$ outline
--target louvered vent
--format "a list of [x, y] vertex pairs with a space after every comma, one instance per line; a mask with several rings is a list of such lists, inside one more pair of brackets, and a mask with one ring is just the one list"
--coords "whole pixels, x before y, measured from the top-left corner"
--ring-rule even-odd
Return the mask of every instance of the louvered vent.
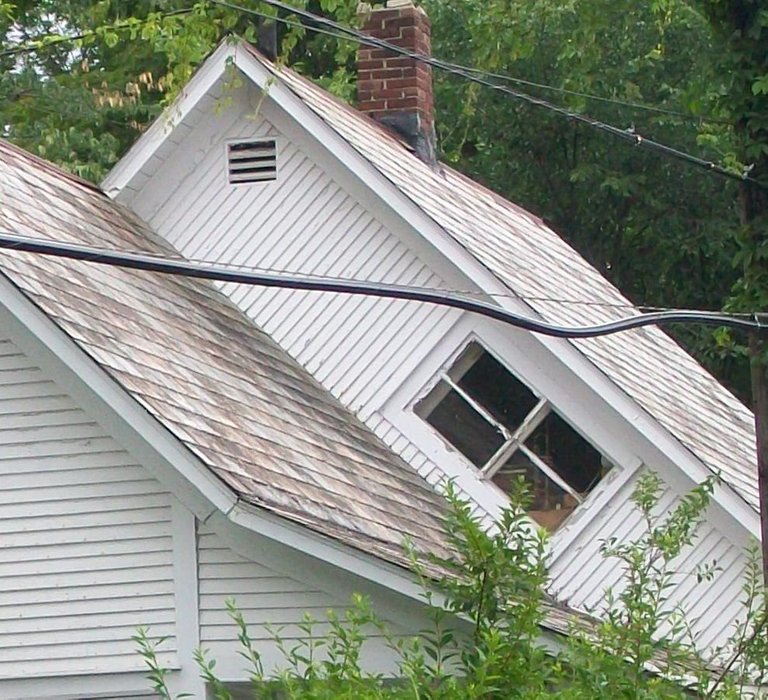
[[276, 140], [266, 140], [262, 141], [252, 141], [228, 144], [228, 182], [233, 184], [258, 182], [275, 180], [277, 175], [276, 150]]

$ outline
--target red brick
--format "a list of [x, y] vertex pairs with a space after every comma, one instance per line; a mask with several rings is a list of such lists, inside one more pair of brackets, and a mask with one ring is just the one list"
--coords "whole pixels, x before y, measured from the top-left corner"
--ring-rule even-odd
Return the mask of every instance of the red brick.
[[378, 70], [371, 71], [368, 77], [372, 79], [397, 79], [405, 77], [403, 68], [393, 67], [395, 68], [383, 67]]
[[[360, 109], [375, 117], [384, 115], [392, 111], [404, 111], [419, 115], [422, 124], [431, 124], [433, 120], [432, 70], [420, 61], [378, 48], [367, 47], [358, 51], [358, 102]], [[423, 10], [413, 7], [402, 7], [374, 10], [364, 24], [364, 31], [373, 36], [387, 41], [398, 47], [417, 54], [430, 55], [431, 50], [430, 31], [431, 24]]]
[[359, 91], [376, 91], [381, 90], [384, 86], [384, 82], [381, 80], [377, 80], [358, 80], [357, 87]]
[[409, 77], [398, 78], [387, 80], [386, 83], [386, 88], [419, 88], [417, 78], [413, 76]]
[[401, 56], [393, 56], [389, 53], [389, 57], [384, 59], [386, 68], [414, 68], [416, 63], [414, 59]]
[[372, 69], [378, 69], [381, 65], [381, 61], [368, 59], [362, 60], [359, 59], [360, 54], [358, 52], [358, 57], [357, 64], [358, 72], [360, 72]]
[[387, 108], [387, 104], [385, 100], [366, 100], [368, 101], [358, 103], [358, 106], [361, 110], [366, 112], [375, 111], [383, 111]]
[[386, 99], [386, 110], [400, 110], [410, 108], [415, 109], [416, 105], [416, 101], [415, 98], [400, 98], [396, 99]]

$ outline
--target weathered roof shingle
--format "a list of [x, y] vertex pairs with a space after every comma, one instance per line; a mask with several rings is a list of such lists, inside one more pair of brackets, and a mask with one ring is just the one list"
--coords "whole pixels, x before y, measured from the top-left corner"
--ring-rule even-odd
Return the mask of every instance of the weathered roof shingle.
[[[407, 536], [420, 551], [443, 552], [442, 521], [446, 503], [424, 481], [208, 282], [3, 250], [0, 270], [242, 499], [390, 561], [407, 564], [401, 541]], [[115, 204], [99, 190], [0, 140], [0, 228], [17, 234], [114, 249], [178, 257], [177, 253], [120, 204]]]
[[[542, 318], [556, 324], [574, 326], [604, 323], [635, 313], [630, 302], [568, 244], [538, 218], [446, 166], [430, 167], [413, 154], [400, 140], [373, 121], [289, 69], [272, 65], [253, 49], [251, 54], [288, 86], [311, 109], [446, 232], [478, 260]], [[753, 414], [663, 331], [649, 327], [593, 339], [571, 341], [588, 359], [712, 471], [719, 474], [755, 511], [759, 512]]]

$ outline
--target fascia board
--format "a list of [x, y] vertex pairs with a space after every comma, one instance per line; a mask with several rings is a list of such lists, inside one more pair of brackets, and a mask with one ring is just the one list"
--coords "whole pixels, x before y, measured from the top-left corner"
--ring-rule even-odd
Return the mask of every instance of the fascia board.
[[[119, 672], [112, 671], [83, 674], [62, 675], [42, 677], [30, 677], [10, 679], [0, 679], [0, 696], [9, 700], [81, 700], [86, 697], [92, 700], [118, 700], [122, 698], [126, 700], [153, 699], [158, 697], [151, 689], [147, 677], [147, 666], [144, 664], [135, 671]], [[174, 683], [178, 675], [177, 671], [171, 670], [167, 677], [170, 686]]]
[[[278, 79], [246, 49], [235, 55], [234, 60], [238, 68], [260, 88], [267, 90], [270, 99], [291, 116], [344, 167], [366, 185], [373, 196], [378, 198], [408, 226], [438, 251], [441, 255], [490, 296], [502, 307], [517, 313], [534, 313], [524, 301], [509, 298], [509, 289], [497, 276], [475, 258], [374, 166], [316, 114], [287, 86]], [[539, 343], [573, 371], [594, 386], [599, 386], [601, 395], [636, 428], [642, 430], [651, 442], [660, 447], [693, 483], [700, 483], [711, 474], [711, 470], [591, 362], [568, 341], [544, 336], [536, 336]], [[724, 484], [717, 489], [714, 498], [726, 511], [732, 514], [753, 534], [759, 533], [759, 515], [728, 485]]]
[[446, 261], [459, 260], [458, 268], [469, 281], [473, 281], [489, 293], [508, 294], [509, 290], [497, 277], [448, 234], [428, 215], [370, 162], [305, 104], [291, 89], [280, 80], [279, 69], [276, 74], [270, 71], [247, 50], [236, 53], [234, 60], [236, 66], [260, 89], [266, 89], [268, 97], [303, 127], [312, 138], [342, 167], [359, 179], [368, 189], [372, 196], [383, 202], [404, 224], [440, 252]]
[[187, 116], [223, 75], [237, 48], [237, 44], [225, 39], [195, 73], [179, 95], [169, 107], [164, 110], [151, 126], [133, 145], [107, 175], [101, 184], [101, 188], [108, 196], [130, 206], [131, 194], [126, 190], [137, 175], [162, 145], [169, 139], [177, 124]]
[[0, 275], [0, 324], [11, 336], [20, 349], [42, 366], [52, 370], [57, 382], [159, 481], [201, 520], [206, 520], [216, 509], [227, 512], [237, 500], [234, 494], [166, 428], [132, 397], [121, 386], [48, 316], [19, 290], [6, 275]]
[[[382, 587], [421, 606], [426, 604], [424, 587], [414, 573], [327, 537], [259, 508], [239, 502], [226, 517], [230, 522], [302, 554], [319, 560], [325, 565], [329, 565], [367, 581], [377, 587]], [[562, 651], [562, 635], [548, 628], [543, 624], [538, 641], [550, 652], [555, 653]], [[465, 633], [470, 633], [474, 625], [473, 621], [461, 614], [451, 614], [452, 624]], [[408, 616], [408, 608], [403, 608], [399, 616], [394, 610], [386, 617], [392, 622], [407, 624], [413, 620], [398, 618]], [[439, 591], [431, 590], [431, 600], [434, 605], [443, 606], [447, 600]], [[252, 554], [246, 550], [237, 553], [257, 561], [261, 550]], [[210, 523], [215, 530], [221, 514], [213, 517]], [[328, 585], [328, 580], [318, 581], [313, 573], [313, 583]]]

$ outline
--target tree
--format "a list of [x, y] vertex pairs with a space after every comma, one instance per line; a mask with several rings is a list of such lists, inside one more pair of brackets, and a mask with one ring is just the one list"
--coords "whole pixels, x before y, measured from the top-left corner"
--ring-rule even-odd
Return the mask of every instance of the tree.
[[[732, 153], [733, 159], [747, 167], [753, 180], [742, 184], [739, 190], [740, 208], [740, 226], [735, 237], [738, 248], [737, 260], [742, 271], [729, 306], [734, 310], [763, 311], [768, 307], [768, 7], [758, 0], [700, 0], [697, 5], [708, 19], [713, 31], [725, 47], [720, 59], [722, 75], [726, 77], [719, 102], [735, 124], [736, 138]], [[758, 476], [760, 491], [764, 581], [768, 587], [768, 345], [756, 334], [752, 335], [749, 345], [752, 391], [756, 417]]]
[[[448, 158], [462, 170], [543, 217], [636, 303], [664, 307], [721, 309], [739, 275], [732, 262], [737, 252], [735, 207], [737, 185], [619, 141], [615, 137], [473, 85], [437, 73], [437, 106], [441, 110], [442, 144]], [[435, 54], [479, 68], [554, 87], [553, 91], [515, 83], [513, 87], [688, 151], [721, 161], [731, 152], [733, 136], [728, 113], [715, 97], [720, 91], [718, 45], [705, 18], [682, 0], [667, 0], [647, 3], [601, 0], [511, 2], [427, 2], [434, 27]], [[733, 354], [713, 341], [712, 332], [690, 329], [674, 332], [680, 340], [744, 398], [749, 396], [748, 370], [740, 352]], [[667, 111], [651, 111], [628, 106], [627, 102], [651, 105]], [[572, 93], [587, 93], [624, 104], [589, 99]]]
[[[444, 156], [462, 170], [542, 216], [637, 304], [721, 309], [739, 275], [732, 262], [740, 250], [734, 206], [736, 186], [651, 153], [626, 146], [609, 136], [435, 71], [439, 125]], [[715, 98], [723, 92], [718, 45], [706, 17], [684, 0], [657, 0], [652, 3], [600, 0], [475, 1], [425, 2], [432, 19], [435, 55], [572, 92], [520, 88], [692, 152], [735, 164], [731, 110]], [[99, 180], [225, 33], [233, 31], [254, 39], [257, 17], [203, 1], [184, 14], [181, 0], [90, 3], [76, 0], [23, 1], [4, 13], [0, 28], [6, 45], [40, 42], [39, 52], [0, 54], [0, 120], [9, 139], [88, 178]], [[280, 29], [282, 59], [349, 100], [354, 94], [354, 44], [313, 32], [294, 17], [281, 13], [295, 25]], [[724, 335], [690, 328], [675, 331], [678, 338], [745, 399], [749, 393], [749, 371], [741, 353]], [[357, 3], [352, 0], [313, 0], [295, 4], [353, 25]], [[614, 102], [588, 99], [575, 93], [590, 93], [609, 100], [653, 105], [664, 111], [649, 111]], [[50, 32], [85, 36], [79, 43], [51, 43]], [[275, 13], [269, 7], [247, 0], [242, 5], [258, 12]]]

